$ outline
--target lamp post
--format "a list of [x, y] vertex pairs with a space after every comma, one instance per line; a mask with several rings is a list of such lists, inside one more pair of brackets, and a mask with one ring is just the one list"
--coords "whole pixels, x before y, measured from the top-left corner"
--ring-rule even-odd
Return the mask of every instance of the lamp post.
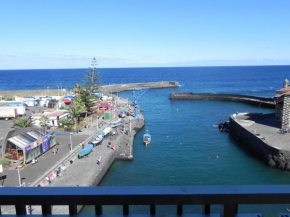
[[72, 133], [70, 133], [70, 150], [72, 153], [72, 141], [71, 137]]
[[57, 85], [58, 91], [58, 97], [59, 95], [59, 85]]
[[131, 131], [131, 114], [129, 117], [129, 122], [130, 124], [129, 123], [130, 127], [130, 133]]
[[62, 83], [60, 83], [60, 91], [61, 89], [60, 93], [62, 97]]
[[20, 174], [19, 168], [22, 166], [19, 166], [17, 167], [18, 171], [18, 175], [19, 187], [22, 187], [21, 179]]

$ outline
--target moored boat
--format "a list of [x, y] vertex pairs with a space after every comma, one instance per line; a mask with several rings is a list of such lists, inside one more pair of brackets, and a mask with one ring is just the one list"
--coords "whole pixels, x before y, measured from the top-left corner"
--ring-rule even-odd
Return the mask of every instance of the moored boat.
[[117, 127], [123, 124], [124, 122], [124, 120], [122, 119], [117, 120], [119, 121], [112, 122], [110, 123], [110, 127], [115, 128], [113, 127]]
[[143, 136], [143, 141], [145, 145], [147, 145], [151, 143], [151, 135], [149, 133], [145, 133]]
[[86, 146], [83, 150], [78, 153], [78, 158], [81, 158], [87, 155], [91, 152], [93, 148], [93, 144], [90, 144]]
[[119, 117], [122, 118], [126, 117], [127, 111], [125, 110], [121, 110], [119, 114]]
[[103, 136], [99, 136], [99, 137], [94, 138], [91, 143], [94, 145], [96, 145], [100, 143], [103, 139]]

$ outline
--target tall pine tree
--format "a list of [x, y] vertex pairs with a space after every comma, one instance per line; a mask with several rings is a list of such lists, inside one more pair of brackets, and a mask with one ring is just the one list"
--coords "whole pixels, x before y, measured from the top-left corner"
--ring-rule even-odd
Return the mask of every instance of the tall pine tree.
[[99, 88], [101, 84], [100, 74], [100, 70], [96, 67], [98, 66], [97, 61], [95, 57], [93, 57], [91, 66], [86, 72], [84, 76], [85, 77], [84, 84], [85, 89], [89, 90], [90, 92], [97, 91]]

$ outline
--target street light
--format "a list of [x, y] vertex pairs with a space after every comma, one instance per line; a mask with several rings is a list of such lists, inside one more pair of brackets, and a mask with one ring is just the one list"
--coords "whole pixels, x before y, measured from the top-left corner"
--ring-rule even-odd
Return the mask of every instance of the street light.
[[58, 97], [59, 95], [59, 85], [57, 85], [58, 91]]
[[62, 83], [60, 83], [61, 89], [60, 87], [61, 91], [60, 93], [62, 96]]
[[72, 133], [70, 133], [70, 150], [72, 153], [72, 141], [71, 137]]
[[130, 114], [129, 119], [130, 131], [131, 133], [131, 116]]
[[22, 187], [21, 179], [20, 174], [19, 168], [22, 166], [17, 166], [18, 171], [18, 175], [19, 187]]

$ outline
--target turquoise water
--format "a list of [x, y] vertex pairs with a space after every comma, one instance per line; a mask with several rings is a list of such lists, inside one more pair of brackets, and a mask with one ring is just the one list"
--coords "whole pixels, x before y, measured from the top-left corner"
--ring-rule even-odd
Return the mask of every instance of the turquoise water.
[[[242, 149], [234, 139], [228, 134], [218, 132], [217, 124], [227, 121], [230, 115], [236, 112], [258, 112], [269, 113], [274, 111], [238, 103], [213, 101], [169, 101], [170, 89], [162, 89], [156, 90], [150, 89], [138, 101], [146, 120], [146, 127], [135, 137], [134, 146], [134, 160], [130, 162], [115, 162], [101, 184], [103, 186], [166, 186], [189, 185], [259, 185], [290, 184], [290, 173], [269, 167], [246, 151]], [[100, 69], [104, 84], [117, 83], [143, 82], [169, 80], [178, 80], [182, 86], [174, 90], [177, 92], [187, 92], [232, 93], [271, 97], [275, 96], [275, 90], [282, 88], [283, 81], [290, 75], [290, 66], [263, 66], [259, 67], [208, 67], [162, 68], [106, 69]], [[17, 89], [40, 89], [48, 85], [52, 88], [61, 82], [63, 86], [72, 87], [74, 83], [79, 83], [86, 69], [68, 70], [20, 70], [0, 71], [0, 81], [2, 85], [2, 90]], [[279, 212], [285, 212], [287, 205], [274, 206], [270, 205], [262, 206], [240, 206], [240, 212], [256, 212], [264, 213], [264, 216], [275, 216]], [[142, 135], [148, 130], [152, 137], [152, 143], [146, 148], [142, 143]], [[148, 213], [149, 207], [141, 206], [129, 207], [133, 213]], [[119, 207], [105, 207], [105, 213], [115, 213], [122, 209]], [[175, 208], [171, 207], [161, 208], [157, 207], [157, 213], [163, 213], [168, 210], [174, 213]], [[195, 211], [200, 212], [201, 208], [197, 206], [186, 206], [185, 212]], [[119, 93], [122, 97], [132, 99], [132, 92]], [[92, 208], [88, 207], [82, 213], [94, 212]], [[213, 212], [219, 212], [216, 205]]]
[[[116, 162], [112, 167], [102, 182], [100, 186], [167, 186], [190, 185], [255, 185], [290, 184], [290, 173], [269, 167], [246, 151], [242, 149], [232, 137], [228, 134], [219, 132], [217, 126], [220, 123], [228, 120], [229, 114], [237, 112], [259, 112], [270, 113], [274, 110], [260, 108], [243, 104], [230, 102], [210, 101], [169, 101], [170, 90], [165, 89], [161, 90], [150, 90], [140, 99], [139, 103], [146, 120], [146, 127], [136, 136], [134, 144], [134, 162]], [[277, 213], [286, 211], [286, 206], [241, 206], [239, 211], [262, 212], [266, 216], [271, 216]], [[152, 143], [146, 148], [142, 143], [142, 136], [148, 129], [152, 137]], [[147, 213], [149, 208], [145, 206], [137, 206], [130, 208], [130, 211], [138, 213]], [[113, 213], [121, 210], [115, 207], [106, 208], [104, 212]], [[201, 207], [188, 207], [184, 210], [201, 212]], [[173, 214], [176, 210], [172, 207], [168, 208], [158, 209], [160, 213], [170, 210]], [[131, 93], [123, 93], [122, 97], [129, 97]], [[214, 212], [218, 212], [219, 208], [215, 206]]]

